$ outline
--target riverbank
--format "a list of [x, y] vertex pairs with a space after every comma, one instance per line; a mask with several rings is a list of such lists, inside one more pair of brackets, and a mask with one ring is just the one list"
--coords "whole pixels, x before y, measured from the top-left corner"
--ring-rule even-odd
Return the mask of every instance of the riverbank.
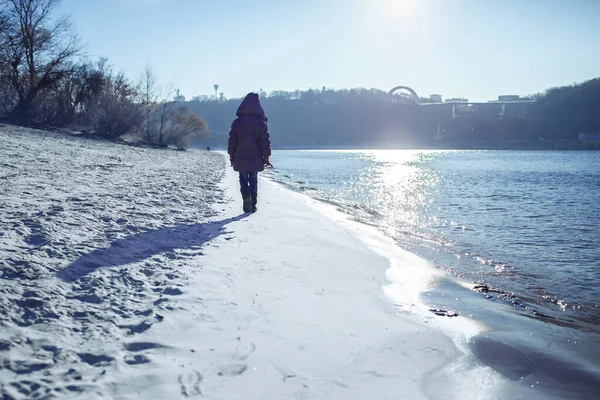
[[586, 398], [597, 389], [597, 370], [582, 362], [556, 358], [562, 344], [539, 350], [538, 330], [525, 340], [497, 330], [514, 322], [508, 313], [489, 310], [485, 317], [432, 310], [438, 295], [456, 293], [456, 302], [481, 311], [491, 307], [479, 293], [460, 289], [455, 282], [423, 259], [404, 251], [375, 228], [357, 222], [332, 207], [261, 178], [257, 214], [242, 214], [236, 174], [225, 168], [225, 156], [214, 152], [175, 152], [133, 148], [50, 134], [2, 131], [1, 205], [0, 234], [0, 395], [6, 399], [53, 398], [102, 399], [173, 398], [245, 399], [381, 399], [400, 398], [423, 399]]

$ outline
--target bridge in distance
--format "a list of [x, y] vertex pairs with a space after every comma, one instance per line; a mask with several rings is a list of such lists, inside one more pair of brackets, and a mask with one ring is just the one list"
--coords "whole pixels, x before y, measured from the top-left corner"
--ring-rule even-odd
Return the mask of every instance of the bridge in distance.
[[404, 89], [410, 93], [411, 97], [415, 103], [415, 105], [421, 106], [438, 107], [445, 107], [452, 108], [452, 118], [456, 118], [456, 108], [464, 106], [481, 105], [489, 106], [500, 105], [501, 109], [500, 116], [505, 114], [507, 104], [516, 104], [535, 103], [537, 100], [525, 100], [503, 101], [477, 102], [461, 101], [434, 102], [422, 103], [415, 90], [407, 86], [396, 86], [389, 91], [388, 95], [393, 95], [396, 91]]

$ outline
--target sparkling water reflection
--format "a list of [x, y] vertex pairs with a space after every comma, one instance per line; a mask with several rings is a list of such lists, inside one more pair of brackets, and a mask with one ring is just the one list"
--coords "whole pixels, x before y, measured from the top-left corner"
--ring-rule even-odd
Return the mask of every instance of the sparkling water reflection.
[[543, 308], [541, 313], [564, 319], [575, 318], [598, 324], [600, 320], [600, 253], [597, 242], [600, 235], [600, 216], [598, 212], [598, 201], [600, 190], [600, 152], [456, 151], [378, 150], [374, 151], [279, 151], [272, 157], [278, 168], [271, 173], [272, 178], [315, 197], [335, 204], [358, 220], [377, 225], [403, 247], [424, 257], [444, 270], [468, 281], [487, 285], [500, 289], [504, 299], [528, 311]]

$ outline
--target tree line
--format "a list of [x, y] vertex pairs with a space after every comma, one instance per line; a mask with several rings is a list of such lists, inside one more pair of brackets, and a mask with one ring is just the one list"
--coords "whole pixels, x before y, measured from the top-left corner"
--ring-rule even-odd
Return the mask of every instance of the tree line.
[[14, 124], [47, 128], [72, 128], [111, 140], [122, 139], [126, 134], [130, 142], [164, 147], [173, 145], [185, 149], [190, 138], [209, 135], [208, 127], [200, 117], [173, 99], [173, 91], [159, 88], [157, 76], [148, 65], [135, 79], [131, 79], [122, 72], [115, 71], [105, 58], [98, 60], [89, 60], [84, 57], [83, 47], [70, 18], [53, 16], [60, 0], [0, 0], [0, 118]]
[[[580, 133], [600, 133], [600, 77], [582, 83], [549, 89], [543, 93], [532, 95], [533, 103], [509, 103], [504, 106], [496, 103], [465, 105], [456, 104], [453, 117], [452, 104], [428, 105], [429, 100], [421, 98], [419, 106], [409, 94], [401, 93], [390, 96], [384, 90], [363, 88], [335, 90], [327, 88], [290, 91], [260, 92], [262, 102], [269, 119], [269, 125], [275, 147], [290, 148], [337, 147], [358, 147], [362, 148], [393, 147], [504, 148], [546, 148], [558, 143], [575, 143]], [[201, 142], [213, 146], [224, 146], [227, 130], [241, 99], [219, 100], [206, 97], [196, 97], [186, 105], [205, 119], [214, 133], [212, 139]]]

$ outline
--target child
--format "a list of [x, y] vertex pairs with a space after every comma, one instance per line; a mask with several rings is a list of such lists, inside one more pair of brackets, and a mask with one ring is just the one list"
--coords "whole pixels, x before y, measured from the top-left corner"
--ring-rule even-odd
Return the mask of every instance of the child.
[[228, 141], [228, 152], [233, 170], [239, 172], [240, 188], [243, 200], [243, 212], [257, 212], [257, 172], [263, 171], [265, 165], [270, 165], [269, 160], [271, 153], [271, 148], [266, 116], [256, 93], [248, 93], [236, 111], [237, 118], [232, 123]]

